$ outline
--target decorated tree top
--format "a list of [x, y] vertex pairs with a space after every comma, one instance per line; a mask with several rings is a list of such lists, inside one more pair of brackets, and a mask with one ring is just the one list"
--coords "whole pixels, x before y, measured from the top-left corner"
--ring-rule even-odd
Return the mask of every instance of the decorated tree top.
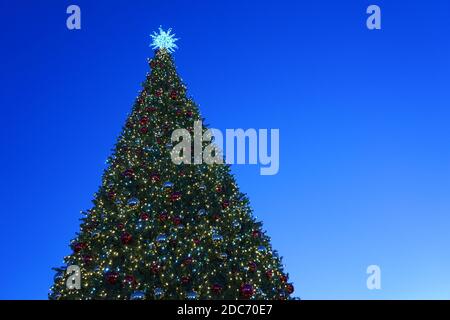
[[178, 48], [176, 44], [174, 43], [180, 38], [175, 38], [175, 34], [171, 34], [172, 29], [170, 28], [166, 31], [163, 30], [161, 26], [159, 28], [159, 32], [158, 34], [155, 30], [151, 36], [153, 40], [152, 39], [151, 47], [154, 49], [166, 49], [166, 50], [171, 53], [175, 51], [174, 50]]

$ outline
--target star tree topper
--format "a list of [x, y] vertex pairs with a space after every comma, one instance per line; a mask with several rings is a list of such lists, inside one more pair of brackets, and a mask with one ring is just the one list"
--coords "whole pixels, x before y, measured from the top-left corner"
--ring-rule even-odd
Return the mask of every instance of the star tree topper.
[[167, 31], [167, 32], [163, 30], [160, 25], [158, 34], [155, 30], [150, 36], [151, 36], [153, 40], [150, 46], [154, 49], [166, 49], [166, 50], [171, 53], [175, 51], [174, 50], [178, 48], [175, 42], [180, 39], [178, 38], [174, 38], [176, 34], [171, 34], [172, 29], [170, 27]]

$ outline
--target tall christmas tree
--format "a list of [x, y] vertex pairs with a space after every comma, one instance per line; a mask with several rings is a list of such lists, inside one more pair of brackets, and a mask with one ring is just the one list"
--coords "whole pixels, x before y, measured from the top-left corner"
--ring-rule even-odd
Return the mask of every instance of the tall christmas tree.
[[56, 268], [55, 280], [49, 295], [49, 299], [289, 299], [293, 288], [282, 268], [281, 259], [271, 246], [269, 237], [262, 231], [260, 222], [255, 221], [247, 197], [240, 192], [227, 164], [175, 164], [170, 156], [173, 146], [170, 135], [175, 129], [184, 128], [193, 133], [194, 122], [201, 119], [197, 106], [186, 94], [186, 88], [177, 74], [172, 56], [176, 39], [170, 30], [166, 31], [160, 30], [152, 36], [155, 55], [149, 62], [151, 69], [112, 154], [107, 161], [109, 165], [103, 175], [102, 184], [95, 195], [92, 208], [83, 213], [80, 231], [70, 245], [74, 253], [64, 258], [65, 266], [78, 266], [81, 278], [81, 288], [68, 287], [66, 267]]

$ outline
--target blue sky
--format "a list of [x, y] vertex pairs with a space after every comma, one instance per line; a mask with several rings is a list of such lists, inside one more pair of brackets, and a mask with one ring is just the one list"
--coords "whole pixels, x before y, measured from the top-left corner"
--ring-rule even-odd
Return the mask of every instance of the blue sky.
[[[103, 168], [148, 69], [146, 58], [152, 56], [149, 34], [161, 25], [172, 28], [181, 39], [175, 57], [178, 70], [209, 124], [217, 128], [280, 128], [280, 173], [274, 176], [259, 176], [259, 166], [233, 166], [239, 185], [249, 196], [254, 209], [281, 255], [299, 296], [305, 299], [387, 299], [450, 298], [450, 214], [450, 92], [449, 88], [450, 60], [450, 3], [446, 1], [186, 1], [78, 1], [25, 1], [0, 3], [0, 103], [2, 114], [0, 130], [2, 182], [0, 186], [1, 214], [0, 299], [45, 299], [54, 274], [49, 268], [61, 265], [63, 255], [69, 253], [68, 243], [78, 229], [81, 210], [87, 209], [100, 181]], [[365, 27], [366, 7], [371, 4], [380, 5], [382, 12], [382, 30], [370, 31]], [[82, 14], [82, 30], [72, 32], [66, 28], [66, 7], [71, 4], [80, 5]], [[366, 267], [372, 264], [380, 265], [382, 290], [371, 291], [366, 288]]]

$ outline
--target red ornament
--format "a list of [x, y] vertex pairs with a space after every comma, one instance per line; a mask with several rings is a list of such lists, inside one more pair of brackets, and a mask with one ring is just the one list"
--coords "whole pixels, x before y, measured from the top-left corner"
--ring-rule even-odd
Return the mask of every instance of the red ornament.
[[170, 197], [171, 201], [177, 201], [181, 199], [181, 194], [179, 192], [176, 192], [172, 193]]
[[178, 96], [176, 91], [171, 91], [170, 95], [171, 99], [175, 100], [177, 97]]
[[140, 215], [140, 219], [144, 221], [147, 221], [149, 218], [149, 214], [145, 212], [142, 212]]
[[83, 257], [83, 261], [85, 264], [89, 264], [93, 261], [93, 257], [90, 255], [84, 255]]
[[151, 180], [154, 184], [155, 183], [160, 181], [160, 176], [157, 174], [155, 173], [151, 175]]
[[254, 262], [250, 262], [248, 266], [249, 267], [249, 271], [254, 272], [256, 271], [257, 267], [256, 263]]
[[134, 173], [134, 170], [130, 168], [130, 169], [125, 170], [123, 174], [125, 177], [129, 178], [133, 177]]
[[157, 90], [156, 90], [155, 94], [158, 98], [159, 97], [162, 95], [163, 91], [161, 88]]
[[186, 276], [183, 276], [181, 279], [181, 283], [185, 285], [189, 283], [190, 281], [190, 277]]
[[228, 200], [224, 200], [221, 205], [222, 205], [222, 209], [224, 209], [228, 208], [230, 204]]
[[119, 276], [120, 275], [116, 272], [108, 272], [106, 275], [106, 279], [109, 284], [113, 285], [117, 283]]
[[146, 112], [151, 113], [156, 111], [158, 109], [156, 107], [152, 106], [146, 108]]
[[216, 283], [217, 284], [213, 284], [212, 288], [211, 286], [211, 291], [215, 294], [220, 294], [222, 290], [222, 286], [221, 285]]
[[141, 125], [145, 125], [147, 124], [149, 119], [147, 118], [149, 117], [145, 116], [141, 118], [140, 123]]
[[285, 275], [281, 275], [280, 277], [280, 281], [283, 283], [286, 283], [288, 279], [289, 278]]
[[153, 69], [157, 66], [156, 62], [153, 60], [151, 60], [150, 63], [150, 67]]
[[218, 185], [217, 187], [216, 185], [216, 191], [217, 193], [221, 193], [223, 190], [222, 186]]
[[218, 221], [220, 219], [220, 215], [216, 213], [213, 215], [213, 219], [216, 221]]
[[200, 239], [196, 238], [193, 239], [194, 244], [198, 245], [200, 243]]
[[124, 232], [121, 236], [121, 240], [122, 244], [127, 245], [125, 244], [130, 244], [132, 240], [132, 235], [127, 232]]
[[88, 246], [84, 243], [80, 242], [76, 243], [75, 243], [73, 247], [74, 251], [78, 253], [79, 252], [83, 249], [84, 249]]
[[189, 110], [186, 111], [186, 116], [190, 118], [193, 116], [193, 112]]
[[185, 257], [184, 264], [184, 265], [188, 265], [192, 264], [193, 260], [192, 257], [187, 257], [186, 259]]
[[167, 214], [163, 212], [164, 213], [160, 213], [158, 217], [158, 218], [160, 222], [164, 222], [166, 221], [168, 216], [167, 215]]
[[253, 230], [252, 235], [255, 239], [256, 238], [260, 237], [261, 234], [259, 230]]
[[182, 221], [180, 217], [174, 217], [172, 220], [174, 224], [174, 225], [178, 225], [181, 224], [181, 220]]
[[161, 268], [159, 264], [154, 263], [154, 265], [153, 263], [150, 269], [153, 274], [157, 274], [160, 270], [160, 268]]
[[253, 288], [251, 284], [243, 284], [240, 289], [241, 295], [245, 298], [250, 298], [253, 294]]
[[267, 272], [266, 270], [266, 277], [269, 279], [271, 279], [273, 275], [273, 274], [272, 270], [268, 270]]
[[116, 194], [114, 191], [110, 191], [109, 193], [108, 191], [108, 197], [111, 201], [112, 200], [115, 198]]
[[182, 110], [180, 109], [176, 109], [176, 115], [178, 115], [178, 116], [182, 114]]
[[117, 227], [119, 230], [123, 230], [124, 228], [124, 224], [123, 223], [119, 223], [118, 222]]
[[286, 289], [286, 291], [290, 294], [292, 294], [294, 291], [294, 286], [291, 284], [287, 284]]
[[132, 285], [136, 285], [136, 280], [134, 276], [132, 275], [126, 275], [124, 279], [124, 283]]
[[143, 134], [147, 134], [148, 132], [148, 128], [146, 127], [142, 127], [140, 130], [141, 133]]

